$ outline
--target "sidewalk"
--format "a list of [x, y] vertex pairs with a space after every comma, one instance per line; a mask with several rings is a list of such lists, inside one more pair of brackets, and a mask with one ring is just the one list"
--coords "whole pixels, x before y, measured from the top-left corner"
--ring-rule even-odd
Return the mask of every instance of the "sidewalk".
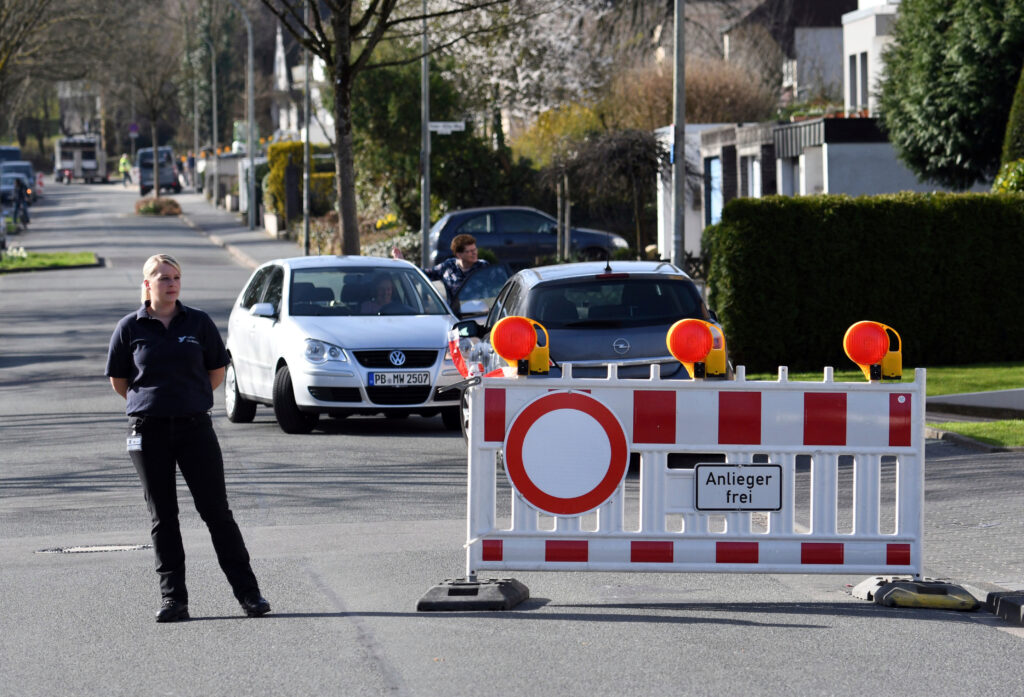
[[298, 256], [302, 255], [302, 250], [294, 241], [277, 239], [267, 234], [261, 225], [251, 232], [248, 228], [247, 218], [241, 214], [213, 207], [202, 194], [191, 192], [183, 192], [174, 196], [182, 207], [181, 219], [189, 226], [208, 237], [212, 242], [224, 248], [243, 265], [253, 269], [272, 259]]

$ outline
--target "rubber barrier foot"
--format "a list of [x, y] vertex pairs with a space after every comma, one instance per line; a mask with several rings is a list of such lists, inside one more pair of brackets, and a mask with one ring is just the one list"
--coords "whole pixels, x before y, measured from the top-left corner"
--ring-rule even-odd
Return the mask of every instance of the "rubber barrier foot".
[[417, 603], [417, 611], [499, 611], [510, 610], [529, 598], [529, 589], [516, 579], [506, 578], [504, 579], [485, 579], [474, 581], [463, 579], [448, 579], [430, 589]]
[[973, 611], [980, 607], [978, 600], [964, 588], [944, 580], [928, 579], [916, 581], [909, 577], [891, 576], [881, 576], [867, 579], [853, 588], [852, 596], [889, 607], [905, 607]]

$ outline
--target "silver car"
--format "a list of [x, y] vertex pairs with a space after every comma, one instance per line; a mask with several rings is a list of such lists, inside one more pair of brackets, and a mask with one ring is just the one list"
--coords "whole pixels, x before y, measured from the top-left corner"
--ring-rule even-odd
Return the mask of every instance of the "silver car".
[[407, 261], [368, 257], [318, 256], [274, 260], [257, 268], [240, 294], [229, 317], [227, 348], [230, 358], [225, 381], [227, 418], [234, 422], [252, 422], [258, 404], [270, 405], [282, 430], [289, 433], [306, 433], [314, 429], [320, 414], [442, 415], [446, 428], [460, 429], [459, 390], [450, 386], [461, 379], [447, 351], [447, 333], [457, 319], [423, 273]]
[[469, 361], [482, 363], [486, 373], [505, 364], [504, 360], [495, 354], [489, 342], [490, 329], [506, 316], [524, 316], [539, 322], [548, 332], [552, 375], [559, 375], [562, 363], [573, 363], [573, 376], [605, 378], [609, 364], [617, 364], [620, 378], [641, 378], [649, 376], [651, 364], [660, 364], [662, 378], [687, 378], [687, 372], [669, 352], [666, 343], [667, 330], [678, 320], [692, 318], [715, 322], [715, 314], [709, 311], [693, 281], [680, 269], [668, 262], [629, 261], [575, 263], [525, 269], [510, 278], [498, 295], [482, 327], [468, 319], [458, 324], [462, 336], [479, 339], [469, 351]]

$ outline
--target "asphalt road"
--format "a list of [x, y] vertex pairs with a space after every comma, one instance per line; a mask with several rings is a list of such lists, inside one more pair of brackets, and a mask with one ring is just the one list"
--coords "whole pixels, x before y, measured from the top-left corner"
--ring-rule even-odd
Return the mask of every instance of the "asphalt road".
[[[332, 420], [310, 436], [285, 436], [264, 407], [252, 425], [228, 424], [219, 393], [215, 424], [226, 456], [229, 497], [254, 559], [254, 568], [275, 611], [262, 619], [241, 616], [184, 486], [179, 489], [189, 570], [191, 621], [163, 626], [152, 622], [159, 598], [150, 549], [58, 554], [50, 549], [148, 544], [148, 515], [124, 446], [123, 404], [102, 376], [107, 342], [116, 320], [137, 306], [141, 264], [152, 252], [167, 251], [183, 262], [183, 301], [208, 310], [221, 328], [250, 269], [177, 218], [153, 219], [133, 216], [134, 192], [115, 185], [58, 187], [49, 182], [22, 243], [33, 249], [85, 249], [101, 255], [103, 267], [0, 276], [0, 691], [5, 695], [377, 695], [868, 694], [1003, 695], [1020, 693], [1024, 631], [984, 613], [882, 608], [851, 597], [848, 588], [862, 577], [822, 576], [574, 573], [515, 573], [530, 588], [533, 598], [510, 613], [416, 613], [415, 603], [434, 583], [464, 573], [465, 457], [461, 436], [444, 431], [438, 418]], [[979, 454], [945, 442], [928, 442], [926, 571], [958, 581], [1024, 587], [1024, 554], [1020, 551], [1024, 453]]]

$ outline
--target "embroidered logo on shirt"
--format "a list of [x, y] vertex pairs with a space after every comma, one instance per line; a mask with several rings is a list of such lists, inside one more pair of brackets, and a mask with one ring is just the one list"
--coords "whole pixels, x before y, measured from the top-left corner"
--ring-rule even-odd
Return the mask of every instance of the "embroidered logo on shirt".
[[177, 337], [180, 344], [187, 343], [195, 344], [196, 345], [200, 345], [200, 342], [193, 336], [190, 335], [186, 336]]

